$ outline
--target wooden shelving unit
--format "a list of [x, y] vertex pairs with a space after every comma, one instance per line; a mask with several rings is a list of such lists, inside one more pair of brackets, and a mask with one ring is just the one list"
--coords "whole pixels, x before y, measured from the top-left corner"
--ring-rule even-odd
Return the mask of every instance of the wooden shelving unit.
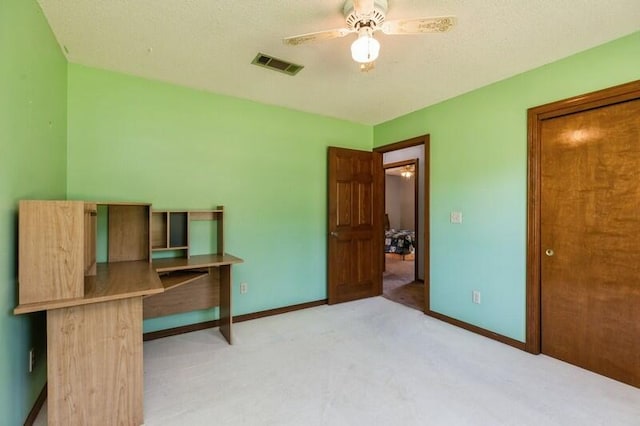
[[223, 218], [223, 206], [218, 206], [218, 208], [213, 210], [153, 210], [151, 222], [151, 242], [152, 252], [171, 251], [175, 251], [182, 252], [182, 256], [188, 258], [191, 256], [190, 243], [190, 231], [192, 221], [216, 221], [217, 227], [216, 253], [224, 253], [224, 240], [223, 231], [224, 227]]
[[[152, 253], [164, 251], [177, 251], [179, 255], [173, 258], [153, 259], [153, 266], [159, 274], [165, 290], [163, 294], [147, 296], [144, 300], [144, 318], [151, 318], [220, 306], [221, 320], [224, 325], [227, 320], [222, 317], [228, 317], [228, 326], [219, 329], [231, 343], [230, 288], [231, 273], [230, 266], [243, 261], [237, 257], [224, 253], [224, 209], [222, 205], [212, 210], [154, 210], [151, 215]], [[192, 221], [216, 221], [215, 253], [202, 255], [193, 255], [189, 235]]]

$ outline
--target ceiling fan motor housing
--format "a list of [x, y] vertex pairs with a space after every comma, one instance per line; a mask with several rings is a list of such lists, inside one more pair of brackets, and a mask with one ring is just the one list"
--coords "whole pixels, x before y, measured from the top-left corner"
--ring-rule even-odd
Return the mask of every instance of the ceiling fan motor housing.
[[388, 6], [387, 0], [374, 0], [374, 10], [368, 15], [357, 14], [354, 8], [353, 1], [351, 0], [347, 0], [344, 6], [343, 12], [345, 17], [346, 23], [348, 28], [358, 30], [360, 27], [367, 26], [374, 28], [381, 26], [385, 19]]

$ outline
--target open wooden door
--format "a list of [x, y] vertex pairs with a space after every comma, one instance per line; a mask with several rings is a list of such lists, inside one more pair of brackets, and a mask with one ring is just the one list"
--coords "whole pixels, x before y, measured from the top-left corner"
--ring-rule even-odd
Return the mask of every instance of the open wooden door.
[[329, 170], [328, 175], [328, 210], [328, 303], [333, 304], [382, 294], [382, 268], [381, 258], [382, 246], [383, 182], [382, 155], [378, 153], [330, 147], [328, 153]]

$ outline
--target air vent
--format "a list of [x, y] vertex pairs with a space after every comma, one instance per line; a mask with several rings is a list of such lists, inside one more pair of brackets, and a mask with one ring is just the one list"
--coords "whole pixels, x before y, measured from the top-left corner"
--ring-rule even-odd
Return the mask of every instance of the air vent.
[[305, 67], [304, 66], [292, 63], [276, 58], [260, 53], [259, 52], [251, 63], [259, 66], [267, 68], [272, 70], [281, 72], [292, 76], [297, 74], [301, 70]]

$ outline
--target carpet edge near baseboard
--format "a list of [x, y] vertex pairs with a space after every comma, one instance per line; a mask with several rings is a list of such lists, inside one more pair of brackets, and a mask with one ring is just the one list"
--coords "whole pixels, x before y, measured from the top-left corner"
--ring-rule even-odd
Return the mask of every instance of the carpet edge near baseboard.
[[[233, 318], [233, 323], [237, 323], [270, 316], [277, 315], [327, 304], [327, 298], [315, 301], [309, 302], [277, 308], [246, 314], [235, 316]], [[220, 323], [219, 320], [212, 320], [183, 326], [145, 333], [143, 335], [143, 340], [148, 341], [166, 337], [178, 335], [195, 331], [218, 327]]]

